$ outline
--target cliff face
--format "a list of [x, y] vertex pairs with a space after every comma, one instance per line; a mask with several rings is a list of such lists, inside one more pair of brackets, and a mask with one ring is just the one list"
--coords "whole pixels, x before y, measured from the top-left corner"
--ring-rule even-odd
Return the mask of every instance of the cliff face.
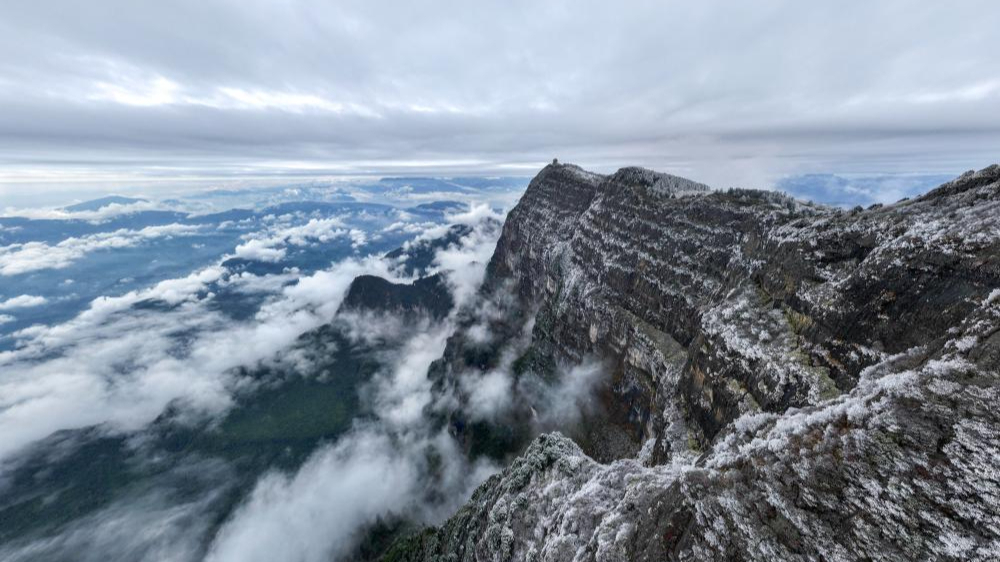
[[[659, 560], [663, 559], [808, 560], [996, 559], [1000, 552], [1000, 428], [996, 411], [1000, 396], [1000, 167], [969, 173], [917, 199], [888, 206], [847, 211], [801, 203], [775, 193], [743, 190], [713, 191], [689, 180], [630, 167], [604, 177], [570, 166], [552, 164], [540, 173], [506, 221], [480, 299], [432, 372], [439, 387], [462, 388], [462, 380], [495, 369], [510, 369], [515, 381], [508, 416], [475, 425], [465, 402], [450, 411], [453, 433], [473, 451], [520, 450], [531, 435], [553, 427], [538, 423], [548, 405], [528, 382], [555, 385], [566, 367], [599, 360], [606, 373], [594, 391], [601, 407], [565, 429], [574, 440], [556, 434], [540, 437], [505, 471], [484, 485], [463, 510], [441, 528], [414, 537], [389, 554], [402, 559], [523, 560]], [[491, 339], [488, 347], [477, 334], [484, 326]]]

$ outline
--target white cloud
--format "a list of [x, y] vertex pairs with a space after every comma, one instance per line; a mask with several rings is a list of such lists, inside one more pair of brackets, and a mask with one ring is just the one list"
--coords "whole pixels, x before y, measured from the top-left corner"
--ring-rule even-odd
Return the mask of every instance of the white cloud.
[[16, 320], [16, 318], [10, 315], [4, 314], [0, 314], [0, 325], [12, 322]]
[[450, 224], [458, 224], [475, 225], [490, 219], [503, 222], [505, 214], [496, 212], [488, 204], [482, 203], [476, 203], [470, 204], [468, 210], [458, 213], [450, 214], [446, 216], [446, 222]]
[[[176, 405], [180, 421], [220, 415], [231, 406], [234, 392], [253, 391], [254, 381], [240, 377], [237, 367], [299, 360], [291, 349], [300, 334], [332, 321], [352, 280], [360, 274], [375, 274], [399, 283], [413, 280], [396, 276], [386, 259], [371, 257], [345, 260], [307, 277], [294, 270], [271, 276], [230, 275], [219, 265], [120, 296], [95, 299], [88, 309], [69, 322], [50, 327], [36, 326], [16, 333], [20, 348], [0, 354], [0, 460], [11, 458], [24, 448], [58, 430], [101, 425], [106, 432], [125, 432], [144, 428], [169, 405]], [[375, 374], [364, 394], [372, 416], [333, 444], [322, 447], [294, 473], [271, 472], [260, 479], [251, 494], [223, 526], [210, 547], [209, 560], [326, 560], [348, 551], [366, 525], [379, 516], [398, 513], [432, 524], [449, 515], [496, 467], [487, 463], [470, 465], [451, 437], [424, 414], [434, 398], [427, 375], [431, 362], [440, 357], [454, 328], [454, 316], [416, 329], [362, 315], [344, 315], [337, 318], [354, 337], [390, 339], [392, 348], [382, 354], [384, 368]], [[81, 548], [88, 556], [117, 540], [133, 553], [152, 547], [151, 553], [184, 559], [197, 555], [183, 530], [198, 533], [203, 505], [117, 504], [77, 522], [46, 545], [32, 543], [31, 548]], [[498, 230], [476, 224], [473, 233], [463, 241], [470, 248], [447, 255], [448, 275], [467, 280], [481, 277], [486, 264], [479, 246], [495, 242]], [[231, 290], [272, 292], [253, 320], [236, 322], [214, 311], [211, 289], [217, 284]], [[80, 530], [89, 526], [96, 532], [93, 544], [80, 547]], [[173, 308], [133, 306], [153, 298]], [[131, 511], [147, 531], [137, 530], [129, 521]], [[315, 230], [301, 236], [305, 244], [317, 239]]]
[[131, 106], [147, 107], [172, 104], [178, 100], [179, 84], [163, 76], [155, 76], [150, 81], [143, 83], [133, 79], [115, 82], [98, 82], [95, 86], [95, 91], [88, 97], [95, 100], [105, 100]]
[[485, 274], [485, 267], [492, 255], [500, 234], [503, 216], [493, 211], [486, 205], [473, 205], [468, 212], [448, 217], [450, 222], [474, 225], [473, 230], [462, 239], [461, 244], [438, 250], [435, 256], [434, 265], [447, 273], [447, 278], [453, 290], [457, 307], [460, 307], [471, 301], [482, 282]]
[[352, 241], [352, 248], [357, 249], [366, 244], [368, 240], [367, 234], [363, 230], [357, 229], [351, 229], [348, 233]]
[[[485, 462], [470, 465], [447, 431], [435, 431], [425, 414], [432, 397], [427, 373], [431, 362], [439, 357], [454, 326], [448, 321], [427, 331], [416, 333], [404, 344], [389, 368], [376, 376], [372, 404], [376, 419], [314, 453], [307, 463], [293, 474], [270, 473], [259, 480], [248, 501], [235, 513], [218, 534], [207, 559], [212, 562], [266, 561], [279, 559], [322, 562], [348, 554], [364, 528], [378, 517], [398, 514], [437, 524], [468, 498], [474, 488], [498, 468]], [[322, 521], [323, 531], [317, 533], [317, 521]], [[428, 463], [435, 458], [433, 469]]]
[[45, 297], [29, 295], [21, 295], [0, 302], [0, 310], [9, 310], [21, 308], [26, 308], [39, 306], [47, 303], [49, 301]]
[[373, 400], [383, 422], [390, 428], [399, 431], [422, 423], [425, 407], [432, 401], [431, 383], [426, 376], [431, 363], [442, 356], [448, 337], [454, 329], [447, 321], [441, 326], [437, 326], [415, 333], [404, 346], [403, 350], [387, 376], [383, 375], [377, 380], [380, 384], [379, 391]]
[[287, 220], [292, 217], [270, 217], [273, 222], [266, 232], [251, 235], [249, 241], [235, 248], [235, 256], [244, 259], [276, 263], [285, 258], [287, 250], [280, 246], [303, 246], [314, 243], [325, 243], [340, 237], [348, 236], [352, 239], [355, 249], [366, 242], [365, 232], [355, 229], [346, 229], [342, 219], [335, 217], [316, 219], [310, 219], [306, 224], [288, 227]]
[[[386, 369], [375, 375], [370, 399], [374, 420], [317, 452], [295, 475], [272, 473], [259, 480], [251, 497], [226, 523], [213, 544], [208, 560], [218, 562], [288, 559], [306, 562], [331, 560], [348, 553], [361, 531], [378, 516], [396, 513], [434, 524], [451, 513], [496, 467], [488, 463], [470, 465], [446, 431], [437, 431], [426, 413], [434, 398], [427, 375], [430, 363], [442, 355], [448, 338], [454, 331], [454, 317], [449, 317], [442, 323], [411, 330]], [[473, 234], [462, 241], [470, 246], [447, 254], [448, 276], [458, 276], [458, 287], [476, 278], [481, 279], [486, 264], [479, 246], [496, 242], [497, 230], [477, 222]], [[348, 315], [339, 317], [357, 337], [373, 339], [381, 335], [393, 338], [406, 333], [394, 322], [382, 322], [364, 315]], [[316, 521], [323, 521], [323, 532], [316, 532]], [[436, 458], [432, 476], [427, 463]]]
[[63, 208], [23, 208], [7, 207], [1, 212], [7, 216], [13, 216], [38, 220], [84, 220], [94, 222], [103, 221], [117, 216], [151, 210], [158, 210], [163, 209], [161, 205], [150, 201], [142, 200], [125, 204], [119, 203], [110, 203], [95, 211], [69, 211]]
[[286, 252], [285, 248], [274, 248], [265, 240], [254, 239], [237, 246], [235, 250], [235, 256], [242, 259], [276, 263], [285, 258]]
[[133, 247], [153, 239], [192, 235], [200, 230], [200, 226], [174, 223], [166, 225], [151, 226], [138, 230], [121, 229], [111, 232], [98, 233], [85, 236], [68, 238], [54, 245], [50, 245], [43, 242], [28, 242], [0, 247], [0, 276], [11, 276], [41, 270], [66, 268], [89, 253], [106, 249]]
[[276, 237], [283, 239], [289, 244], [302, 246], [312, 242], [319, 242], [324, 243], [345, 234], [345, 226], [343, 220], [337, 217], [320, 219], [312, 218], [306, 224], [287, 228], [279, 232]]
[[[316, 454], [293, 476], [270, 474], [259, 480], [249, 501], [220, 532], [207, 559], [211, 562], [267, 562], [277, 560], [323, 561], [348, 553], [354, 534], [367, 522], [395, 507], [406, 508], [398, 503], [416, 484], [418, 473], [411, 459], [405, 458], [408, 451], [397, 446], [384, 434], [364, 432]], [[324, 531], [318, 533], [317, 524], [321, 520]]]
[[581, 415], [595, 411], [598, 407], [596, 402], [595, 391], [599, 383], [607, 378], [608, 372], [606, 366], [599, 362], [591, 360], [561, 371], [558, 383], [545, 394], [539, 401], [547, 407], [541, 412], [540, 421], [550, 427], [566, 427], [578, 422]]
[[[232, 393], [249, 382], [236, 378], [232, 368], [274, 359], [303, 333], [331, 321], [351, 281], [359, 274], [372, 273], [395, 279], [381, 259], [371, 258], [346, 260], [281, 288], [249, 322], [235, 322], [207, 307], [212, 298], [207, 285], [220, 279], [225, 270], [219, 266], [208, 267], [185, 278], [166, 280], [150, 288], [116, 297], [95, 298], [90, 307], [71, 321], [53, 326], [34, 326], [12, 334], [21, 345], [14, 351], [0, 352], [0, 433], [6, 437], [0, 442], [0, 459], [57, 430], [105, 424], [109, 431], [138, 430], [157, 417], [170, 402], [178, 401], [191, 416], [217, 415], [230, 407]], [[155, 298], [175, 307], [170, 310], [134, 310], [132, 304]]]
[[300, 271], [296, 268], [289, 268], [280, 274], [270, 274], [258, 276], [248, 272], [243, 272], [223, 280], [222, 284], [238, 292], [249, 294], [254, 293], [277, 293], [284, 287], [296, 281], [302, 276]]
[[468, 398], [467, 408], [475, 419], [494, 420], [500, 414], [504, 413], [510, 405], [514, 389], [514, 384], [511, 375], [504, 370], [494, 370], [483, 374], [469, 373], [462, 377], [461, 382]]

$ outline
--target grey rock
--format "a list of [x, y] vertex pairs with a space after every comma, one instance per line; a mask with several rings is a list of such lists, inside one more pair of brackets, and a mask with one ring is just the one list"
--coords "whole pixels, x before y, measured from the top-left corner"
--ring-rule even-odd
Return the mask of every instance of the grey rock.
[[[747, 190], [713, 191], [695, 182], [632, 167], [604, 177], [568, 165], [552, 164], [539, 173], [505, 224], [477, 307], [493, 310], [488, 322], [496, 339], [491, 352], [476, 355], [470, 336], [460, 328], [433, 373], [439, 388], [457, 388], [468, 373], [497, 367], [511, 348], [520, 353], [518, 377], [558, 378], [554, 364], [576, 364], [596, 356], [609, 366], [600, 394], [604, 409], [600, 423], [563, 428], [572, 438], [542, 434], [504, 472], [482, 486], [466, 507], [443, 525], [397, 544], [388, 559], [423, 560], [996, 560], [1000, 555], [1000, 384], [1000, 167], [969, 173], [920, 197], [892, 205], [847, 211], [800, 202], [778, 193]], [[517, 453], [538, 428], [522, 415], [502, 422], [521, 437], [506, 444]], [[456, 438], [470, 443], [477, 440], [460, 407], [450, 414]], [[514, 410], [538, 412], [547, 405], [516, 396]], [[469, 311], [465, 331], [478, 320]]]
[[394, 315], [403, 319], [417, 319], [423, 316], [440, 319], [448, 315], [454, 304], [450, 291], [444, 278], [440, 273], [431, 276], [419, 278], [411, 283], [394, 283], [380, 277], [369, 275], [361, 275], [353, 280], [341, 306], [341, 310], [348, 312], [369, 312]]

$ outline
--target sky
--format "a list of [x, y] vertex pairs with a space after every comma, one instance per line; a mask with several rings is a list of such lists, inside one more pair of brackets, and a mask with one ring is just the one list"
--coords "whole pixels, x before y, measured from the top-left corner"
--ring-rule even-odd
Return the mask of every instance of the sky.
[[57, 190], [90, 183], [110, 186], [195, 181], [263, 180], [369, 174], [480, 174], [532, 175], [554, 156], [600, 172], [637, 164], [690, 177], [717, 186], [769, 187], [784, 175], [811, 173], [955, 173], [1000, 161], [1000, 57], [996, 56], [996, 30], [1000, 28], [1000, 5], [993, 1], [916, 3], [907, 1], [611, 2], [528, 1], [472, 2], [177, 0], [169, 2], [5, 0], [0, 7], [0, 198], [29, 190]]

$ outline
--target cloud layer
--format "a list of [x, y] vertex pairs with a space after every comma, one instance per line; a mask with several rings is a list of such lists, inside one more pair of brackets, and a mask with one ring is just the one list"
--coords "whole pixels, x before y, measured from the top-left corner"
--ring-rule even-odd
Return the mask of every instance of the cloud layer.
[[[21, 537], [0, 548], [0, 557], [14, 560], [66, 556], [87, 560], [119, 557], [190, 560], [331, 560], [349, 553], [370, 523], [399, 516], [420, 522], [439, 522], [456, 508], [496, 467], [487, 462], [469, 463], [445, 428], [426, 412], [435, 399], [427, 374], [430, 363], [441, 356], [455, 325], [455, 317], [412, 324], [391, 315], [336, 313], [351, 281], [360, 274], [375, 274], [397, 282], [409, 282], [396, 260], [373, 256], [347, 258], [310, 275], [287, 267], [282, 273], [263, 275], [228, 270], [226, 256], [215, 265], [118, 296], [94, 299], [85, 311], [66, 323], [34, 326], [14, 333], [19, 346], [0, 355], [0, 488], [7, 493], [11, 476], [39, 455], [54, 467], [89, 439], [126, 438], [135, 464], [153, 475], [116, 488], [114, 501], [81, 514], [53, 533]], [[258, 390], [282, 384], [281, 377], [339, 377], [316, 369], [314, 354], [327, 355], [330, 350], [299, 346], [299, 336], [329, 323], [364, 346], [377, 341], [378, 369], [363, 388], [355, 389], [365, 402], [365, 414], [333, 442], [322, 441], [303, 464], [269, 470], [266, 464], [244, 481], [236, 507], [224, 500], [236, 485], [228, 459], [157, 450], [156, 428], [222, 419]], [[438, 251], [430, 272], [443, 272], [460, 306], [471, 301], [500, 231], [502, 216], [486, 206], [471, 206], [468, 212], [448, 216], [445, 223], [465, 223], [471, 230], [455, 244]], [[253, 238], [272, 248], [313, 244], [353, 235], [341, 219], [292, 222], [290, 217], [273, 217]], [[237, 319], [227, 315], [215, 292], [257, 293], [265, 300], [252, 318]], [[44, 302], [29, 294], [0, 301], [0, 305], [14, 310]], [[418, 237], [432, 237], [447, 230], [431, 222]], [[74, 483], [48, 482], [71, 490]]]
[[721, 187], [736, 184], [759, 186], [781, 173], [812, 171], [910, 171], [951, 173], [993, 162], [1000, 147], [1000, 63], [991, 48], [1000, 17], [996, 2], [973, 0], [919, 6], [900, 0], [821, 5], [783, 0], [735, 4], [728, 2], [509, 2], [485, 5], [445, 1], [415, 4], [301, 0], [291, 3], [182, 0], [169, 5], [115, 0], [96, 4], [65, 1], [40, 3], [15, 0], [0, 7], [0, 176], [5, 184], [70, 180], [135, 181], [169, 177], [262, 177], [376, 172], [531, 171], [554, 156], [601, 170], [636, 163], [689, 175]]
[[196, 225], [175, 224], [151, 226], [136, 230], [123, 229], [84, 236], [67, 238], [54, 245], [50, 245], [43, 242], [30, 242], [0, 246], [0, 276], [9, 276], [47, 269], [60, 269], [65, 268], [90, 253], [95, 251], [136, 246], [151, 239], [190, 235], [197, 232], [200, 227]]
[[[13, 334], [23, 345], [11, 352], [0, 352], [0, 367], [6, 375], [0, 381], [0, 431], [5, 437], [0, 445], [0, 461], [55, 431], [104, 424], [111, 431], [139, 430], [160, 415], [168, 404], [179, 402], [187, 413], [217, 415], [231, 406], [233, 393], [246, 383], [232, 369], [275, 359], [280, 352], [289, 348], [299, 335], [331, 321], [351, 281], [359, 274], [372, 273], [394, 278], [383, 261], [373, 258], [345, 260], [326, 270], [300, 278], [296, 284], [284, 287], [248, 322], [235, 322], [211, 308], [210, 283], [222, 281], [225, 269], [215, 265], [182, 278], [163, 281], [153, 287], [119, 296], [95, 299], [87, 310], [69, 322], [49, 327], [40, 324]], [[227, 281], [235, 284], [252, 283], [254, 278], [238, 276]], [[166, 305], [143, 309], [132, 306], [151, 301]]]
[[[442, 396], [434, 396], [427, 375], [431, 363], [443, 354], [448, 337], [455, 331], [455, 312], [439, 324], [401, 327], [391, 319], [339, 315], [339, 321], [349, 323], [356, 338], [401, 337], [402, 341], [384, 369], [377, 373], [369, 393], [373, 418], [359, 424], [334, 444], [321, 448], [294, 474], [272, 472], [260, 479], [250, 497], [220, 530], [207, 556], [210, 562], [247, 561], [284, 559], [320, 562], [348, 555], [362, 531], [379, 517], [402, 516], [433, 524], [450, 515], [496, 467], [486, 462], [470, 463], [445, 428], [440, 427], [426, 409]], [[480, 285], [487, 261], [499, 235], [498, 216], [485, 207], [474, 207], [468, 212], [450, 218], [449, 222], [467, 223], [474, 228], [458, 245], [438, 251], [437, 264], [447, 276], [459, 307], [471, 304], [473, 285]]]

